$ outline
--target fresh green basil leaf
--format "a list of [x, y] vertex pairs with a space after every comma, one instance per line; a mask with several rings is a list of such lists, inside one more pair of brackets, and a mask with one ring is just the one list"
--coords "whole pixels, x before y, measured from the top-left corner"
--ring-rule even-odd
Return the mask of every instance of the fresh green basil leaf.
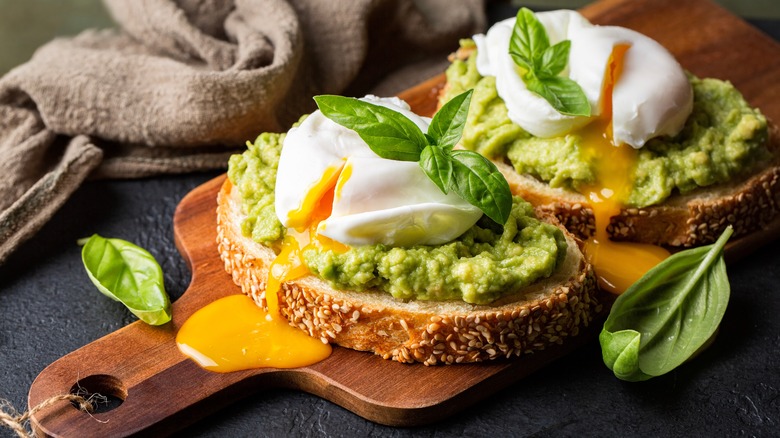
[[538, 75], [542, 77], [547, 76], [552, 77], [558, 75], [567, 67], [571, 44], [571, 40], [565, 40], [547, 48], [542, 55]]
[[534, 67], [533, 66], [532, 61], [524, 59], [517, 54], [513, 52], [510, 52], [510, 55], [515, 63], [517, 65], [526, 71], [533, 71]]
[[549, 39], [546, 30], [536, 17], [533, 12], [526, 8], [522, 8], [518, 11], [509, 46], [509, 52], [515, 61], [519, 60], [525, 65], [520, 65], [526, 68], [535, 70], [540, 59], [545, 50], [550, 46]]
[[558, 43], [551, 47], [547, 33], [545, 28], [532, 12], [526, 8], [522, 8], [518, 13], [510, 40], [509, 53], [516, 64], [526, 71], [521, 77], [529, 90], [539, 95], [549, 102], [555, 110], [565, 115], [582, 116], [591, 116], [590, 104], [580, 86], [569, 78], [558, 76], [567, 66], [571, 42], [567, 40]]
[[455, 146], [460, 139], [464, 128], [468, 113], [473, 89], [469, 90], [455, 97], [442, 106], [434, 115], [428, 130], [427, 135], [434, 140], [434, 144], [450, 150]]
[[144, 249], [124, 240], [112, 238], [104, 238], [96, 234], [88, 239], [82, 249], [82, 260], [90, 279], [101, 292], [110, 298], [121, 302], [142, 321], [152, 325], [161, 325], [171, 320], [170, 300], [164, 288], [162, 269], [152, 255]]
[[524, 77], [527, 88], [531, 91], [538, 94], [550, 103], [553, 108], [562, 114], [576, 116], [591, 116], [591, 107], [584, 93], [577, 83], [570, 79], [560, 76], [540, 78], [531, 73], [527, 73]]
[[428, 133], [423, 133], [411, 120], [392, 110], [355, 99], [329, 95], [318, 96], [314, 98], [323, 114], [335, 122], [349, 129], [355, 130], [371, 149], [380, 156], [387, 159], [407, 161], [417, 161], [425, 173], [445, 194], [452, 190], [465, 200], [480, 209], [490, 218], [501, 225], [505, 224], [510, 214], [512, 203], [512, 198], [507, 181], [492, 162], [475, 152], [459, 150], [450, 151], [459, 140], [466, 120], [472, 92], [468, 91], [457, 97], [435, 115]]
[[622, 355], [635, 355], [636, 369], [628, 373], [624, 362], [620, 362], [621, 369], [615, 373], [617, 377], [629, 380], [642, 380], [667, 373], [687, 360], [714, 334], [726, 310], [730, 293], [730, 287], [723, 258], [723, 248], [734, 230], [729, 226], [714, 244], [682, 251], [671, 256], [652, 269], [620, 296], [616, 300], [604, 325], [600, 339], [605, 365], [612, 367], [619, 363], [615, 360], [616, 352], [626, 351], [625, 335], [620, 333], [631, 330], [641, 335], [636, 352], [628, 351]]
[[323, 115], [342, 126], [355, 131], [368, 145], [376, 154], [383, 158], [402, 161], [418, 161], [422, 150], [427, 146], [428, 142], [419, 127], [402, 114], [382, 106], [347, 97], [331, 95], [322, 95], [313, 97]]
[[451, 152], [453, 175], [452, 189], [466, 201], [479, 208], [489, 217], [499, 224], [504, 225], [510, 216], [512, 204], [512, 197], [508, 183], [503, 175], [491, 161], [476, 152], [463, 150], [455, 150]]
[[604, 362], [613, 372], [616, 376], [622, 380], [631, 381], [641, 381], [646, 380], [652, 377], [645, 374], [639, 369], [639, 349], [641, 337], [640, 333], [634, 330], [621, 330], [615, 333], [604, 330], [600, 334], [599, 339], [602, 346], [602, 354]]
[[451, 184], [453, 169], [452, 159], [447, 150], [437, 146], [429, 145], [422, 151], [419, 164], [425, 173], [441, 190], [445, 194], [449, 193], [449, 188]]

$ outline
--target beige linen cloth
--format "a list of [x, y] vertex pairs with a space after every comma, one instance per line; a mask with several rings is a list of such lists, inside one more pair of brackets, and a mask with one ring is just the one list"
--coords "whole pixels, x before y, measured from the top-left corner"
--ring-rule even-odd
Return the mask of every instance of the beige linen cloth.
[[311, 96], [318, 94], [392, 94], [442, 70], [448, 52], [456, 50], [458, 39], [482, 31], [486, 22], [482, 0], [103, 0], [120, 29], [87, 31], [73, 38], [57, 39], [40, 48], [30, 61], [0, 78], [0, 264], [25, 240], [34, 235], [87, 177], [126, 178], [224, 168], [229, 154], [262, 132], [286, 130], [300, 115], [315, 109]]

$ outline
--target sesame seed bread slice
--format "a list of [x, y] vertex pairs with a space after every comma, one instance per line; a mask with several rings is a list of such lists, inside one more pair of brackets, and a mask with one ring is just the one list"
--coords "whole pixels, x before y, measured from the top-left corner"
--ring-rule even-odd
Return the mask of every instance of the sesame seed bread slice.
[[[552, 276], [489, 305], [474, 305], [459, 301], [400, 301], [381, 291], [347, 291], [334, 289], [326, 282], [312, 275], [282, 284], [279, 294], [280, 314], [292, 324], [326, 343], [334, 343], [352, 349], [372, 352], [385, 358], [405, 363], [421, 362], [427, 365], [476, 362], [504, 357], [509, 358], [544, 348], [551, 344], [561, 344], [566, 337], [575, 335], [603, 310], [597, 298], [597, 286], [591, 265], [586, 262], [573, 236], [565, 231], [568, 247], [565, 260]], [[230, 181], [226, 180], [218, 196], [217, 219], [218, 249], [227, 271], [237, 285], [261, 307], [265, 307], [265, 289], [269, 266], [276, 256], [273, 250], [242, 235], [240, 200]]]
[[[619, 215], [611, 217], [607, 230], [612, 240], [637, 242], [676, 247], [691, 247], [715, 242], [728, 225], [734, 226], [734, 238], [767, 228], [770, 223], [778, 219], [780, 204], [780, 129], [768, 119], [768, 148], [774, 158], [756, 167], [751, 174], [736, 179], [729, 183], [703, 187], [684, 194], [674, 194], [661, 204], [640, 208], [623, 208]], [[520, 196], [540, 210], [553, 215], [571, 232], [581, 239], [586, 239], [595, 233], [594, 216], [588, 199], [581, 194], [566, 189], [554, 188], [532, 176], [518, 174], [506, 157], [491, 158], [507, 179], [513, 194]], [[475, 53], [474, 47], [462, 47], [450, 56], [450, 61], [465, 60]], [[448, 89], [446, 83], [439, 93], [439, 106]]]
[[[714, 242], [728, 225], [733, 225], [735, 238], [765, 229], [778, 218], [778, 207], [780, 203], [780, 163], [775, 159], [750, 176], [730, 183], [701, 188], [683, 195], [673, 195], [662, 204], [640, 208], [625, 208], [610, 220], [607, 230], [613, 240], [638, 242], [679, 247], [690, 247]], [[595, 229], [593, 212], [586, 197], [578, 193], [552, 187], [530, 176], [517, 174], [511, 165], [504, 162], [495, 162], [508, 181], [512, 192], [535, 205], [537, 209], [556, 216], [566, 228], [580, 238], [585, 239], [594, 233]], [[772, 130], [773, 140], [773, 149], [777, 149], [776, 130]]]

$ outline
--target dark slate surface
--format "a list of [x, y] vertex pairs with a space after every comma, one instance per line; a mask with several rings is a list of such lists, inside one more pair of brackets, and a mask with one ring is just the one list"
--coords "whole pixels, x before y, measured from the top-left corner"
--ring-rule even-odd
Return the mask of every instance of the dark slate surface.
[[[716, 342], [698, 358], [667, 375], [642, 383], [625, 383], [615, 379], [601, 361], [598, 343], [594, 342], [473, 407], [441, 423], [419, 428], [391, 428], [371, 423], [338, 406], [314, 396], [290, 390], [265, 390], [183, 430], [181, 436], [416, 436], [777, 436], [780, 432], [780, 271], [780, 255], [771, 241], [762, 250], [728, 268], [732, 286], [732, 298]], [[173, 299], [179, 298], [189, 283], [189, 272], [173, 244], [172, 217], [176, 205], [187, 192], [217, 174], [198, 174], [131, 181], [95, 181], [84, 185], [45, 228], [0, 267], [0, 395], [18, 408], [25, 408], [28, 388], [37, 374], [52, 361], [135, 320], [121, 305], [106, 299], [95, 290], [84, 273], [76, 240], [94, 233], [131, 240], [149, 249], [162, 264], [167, 288]], [[780, 38], [780, 23], [766, 21], [753, 22], [776, 38]], [[0, 428], [0, 436], [11, 436], [9, 431]], [[499, 10], [492, 17], [506, 16], [506, 11]]]

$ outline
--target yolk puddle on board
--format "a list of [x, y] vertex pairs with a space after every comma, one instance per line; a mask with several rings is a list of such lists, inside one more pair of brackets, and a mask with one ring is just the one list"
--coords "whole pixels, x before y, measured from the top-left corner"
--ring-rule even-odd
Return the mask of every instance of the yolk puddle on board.
[[279, 315], [278, 293], [282, 283], [307, 275], [309, 271], [302, 259], [303, 251], [311, 247], [323, 247], [339, 252], [348, 250], [345, 245], [320, 235], [316, 231], [320, 222], [330, 216], [335, 192], [339, 192], [345, 181], [351, 174], [350, 166], [339, 166], [328, 169], [318, 183], [313, 186], [292, 218], [296, 228], [290, 228], [282, 242], [280, 252], [270, 266], [265, 295], [268, 311], [256, 305], [252, 299], [244, 295], [235, 295], [220, 299], [197, 311], [188, 319], [178, 332], [176, 341], [181, 352], [209, 371], [228, 372], [262, 367], [293, 368], [314, 364], [328, 357], [332, 350], [329, 344], [325, 344], [297, 328], [290, 326], [287, 320]]
[[636, 166], [637, 152], [627, 144], [616, 146], [612, 144], [612, 91], [622, 68], [624, 55], [630, 46], [624, 44], [614, 47], [608, 66], [605, 79], [602, 115], [599, 119], [579, 131], [582, 141], [582, 153], [587, 157], [595, 157], [597, 183], [580, 190], [589, 198], [594, 215], [596, 233], [585, 242], [585, 253], [588, 260], [594, 267], [601, 288], [612, 293], [622, 293], [649, 270], [669, 256], [669, 252], [663, 248], [653, 245], [627, 242], [614, 242], [609, 239], [607, 229], [611, 217], [618, 214], [630, 194], [632, 183], [629, 171]]
[[229, 372], [263, 367], [290, 368], [300, 367], [316, 363], [328, 357], [331, 352], [331, 346], [311, 337], [305, 332], [288, 324], [286, 320], [278, 317], [268, 319], [269, 313], [255, 304], [253, 300], [245, 295], [241, 294], [226, 297], [215, 301], [194, 313], [179, 330], [176, 340], [180, 351], [207, 370], [218, 372]]

